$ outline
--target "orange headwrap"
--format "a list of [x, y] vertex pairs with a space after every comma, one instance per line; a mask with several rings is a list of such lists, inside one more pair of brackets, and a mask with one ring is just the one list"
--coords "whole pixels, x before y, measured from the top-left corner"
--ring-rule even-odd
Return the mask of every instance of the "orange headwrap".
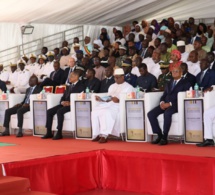
[[181, 54], [180, 51], [176, 50], [172, 50], [172, 52], [171, 53], [176, 55], [178, 59], [178, 62], [181, 58]]

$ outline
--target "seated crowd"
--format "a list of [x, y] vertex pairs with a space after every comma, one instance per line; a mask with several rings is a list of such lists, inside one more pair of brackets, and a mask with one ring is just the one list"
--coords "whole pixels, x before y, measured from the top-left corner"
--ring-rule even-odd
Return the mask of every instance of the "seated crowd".
[[[119, 111], [119, 93], [134, 91], [135, 87], [139, 86], [140, 90], [146, 90], [146, 92], [159, 91], [164, 91], [160, 105], [147, 114], [152, 127], [153, 132], [158, 134], [158, 138], [153, 143], [162, 145], [166, 145], [168, 133], [171, 123], [171, 117], [177, 110], [177, 93], [181, 91], [185, 91], [196, 84], [206, 90], [211, 89], [212, 85], [215, 85], [215, 37], [214, 26], [208, 27], [203, 23], [195, 24], [192, 17], [183, 23], [175, 22], [171, 16], [168, 20], [163, 20], [159, 23], [154, 19], [150, 24], [144, 20], [140, 24], [136, 21], [132, 21], [132, 25], [124, 25], [123, 32], [114, 28], [112, 34], [108, 35], [107, 30], [102, 27], [100, 36], [92, 42], [89, 36], [85, 37], [83, 45], [79, 42], [79, 38], [75, 36], [71, 48], [68, 47], [68, 41], [63, 41], [61, 49], [57, 48], [49, 52], [47, 47], [43, 47], [40, 55], [30, 54], [29, 56], [23, 55], [21, 59], [15, 64], [11, 64], [11, 73], [4, 70], [3, 65], [0, 65], [0, 87], [2, 91], [8, 90], [12, 93], [26, 93], [25, 100], [14, 108], [11, 108], [6, 111], [4, 124], [5, 130], [1, 135], [9, 135], [9, 119], [11, 114], [18, 113], [26, 113], [29, 109], [29, 100], [30, 94], [39, 92], [46, 86], [53, 86], [54, 91], [57, 86], [66, 86], [66, 89], [62, 97], [59, 105], [47, 111], [47, 133], [43, 138], [62, 139], [63, 114], [70, 111], [70, 93], [79, 93], [88, 89], [96, 93], [102, 93], [107, 92], [112, 97], [102, 106], [97, 108], [92, 113], [93, 141], [99, 141], [101, 144], [107, 142], [107, 138], [110, 134], [118, 136], [120, 132], [115, 132], [116, 128], [116, 117]], [[58, 121], [58, 133], [53, 137], [51, 130], [53, 115], [57, 113]], [[157, 121], [157, 116], [164, 112], [164, 132], [162, 133]], [[17, 136], [22, 138], [22, 118], [20, 118], [18, 126], [20, 128]], [[103, 101], [97, 96], [97, 101]]]

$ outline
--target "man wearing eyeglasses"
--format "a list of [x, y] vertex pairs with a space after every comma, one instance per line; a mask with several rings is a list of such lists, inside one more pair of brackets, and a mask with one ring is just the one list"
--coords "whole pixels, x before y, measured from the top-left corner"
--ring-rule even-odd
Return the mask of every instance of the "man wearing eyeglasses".
[[[166, 85], [165, 90], [160, 100], [160, 105], [151, 110], [148, 114], [148, 118], [150, 122], [152, 129], [153, 133], [158, 135], [158, 137], [156, 140], [152, 141], [152, 144], [167, 145], [168, 143], [167, 139], [168, 137], [168, 133], [171, 125], [172, 119], [172, 115], [177, 112], [178, 112], [177, 96], [179, 92], [190, 90], [189, 89], [191, 85], [186, 79], [182, 79], [182, 70], [180, 66], [178, 67], [174, 67], [172, 71], [172, 75], [173, 79]], [[164, 118], [163, 133], [159, 126], [157, 117], [164, 112]]]

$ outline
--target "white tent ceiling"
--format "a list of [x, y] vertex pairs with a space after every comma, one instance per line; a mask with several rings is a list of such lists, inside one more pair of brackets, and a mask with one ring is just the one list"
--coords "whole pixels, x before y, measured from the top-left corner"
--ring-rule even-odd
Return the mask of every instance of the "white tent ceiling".
[[192, 16], [195, 18], [213, 18], [214, 16], [215, 0], [0, 0], [0, 22], [10, 22], [23, 24], [28, 23], [64, 24], [82, 24], [105, 25], [121, 25], [136, 20], [140, 20], [144, 19], [149, 20], [156, 19], [161, 20], [164, 18], [173, 17], [177, 20], [184, 20]]

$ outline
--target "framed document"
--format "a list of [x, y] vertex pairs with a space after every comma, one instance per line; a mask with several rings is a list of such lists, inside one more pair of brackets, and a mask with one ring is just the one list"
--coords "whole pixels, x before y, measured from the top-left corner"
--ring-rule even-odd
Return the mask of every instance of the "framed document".
[[144, 106], [144, 100], [127, 100], [125, 101], [126, 107], [126, 140], [129, 141], [138, 142], [142, 142], [146, 141], [145, 129], [145, 125]]
[[3, 127], [5, 112], [5, 110], [9, 108], [9, 102], [7, 101], [0, 101], [0, 132], [2, 133], [3, 132], [5, 128]]
[[79, 139], [92, 139], [92, 133], [91, 116], [91, 101], [75, 101], [75, 105], [76, 127], [76, 138]]
[[35, 100], [33, 102], [33, 114], [34, 130], [34, 135], [39, 136], [45, 135], [47, 131], [46, 126], [45, 128], [46, 123], [47, 109], [47, 101]]
[[190, 143], [199, 143], [203, 142], [204, 135], [203, 116], [203, 100], [201, 99], [186, 99], [188, 100], [184, 100], [184, 109], [185, 117], [184, 115], [185, 121], [185, 142]]

